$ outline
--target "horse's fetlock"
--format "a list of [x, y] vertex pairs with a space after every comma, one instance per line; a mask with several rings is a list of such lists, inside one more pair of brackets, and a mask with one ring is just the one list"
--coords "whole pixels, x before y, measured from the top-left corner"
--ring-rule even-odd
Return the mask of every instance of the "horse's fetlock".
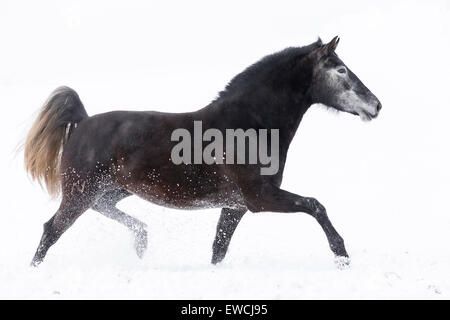
[[345, 246], [344, 241], [342, 237], [338, 235], [334, 236], [336, 237], [333, 237], [332, 242], [330, 242], [330, 246], [332, 250], [336, 256], [348, 257], [348, 254], [345, 248]]
[[333, 239], [333, 243], [336, 247], [340, 247], [344, 246], [344, 240], [341, 236], [337, 236]]

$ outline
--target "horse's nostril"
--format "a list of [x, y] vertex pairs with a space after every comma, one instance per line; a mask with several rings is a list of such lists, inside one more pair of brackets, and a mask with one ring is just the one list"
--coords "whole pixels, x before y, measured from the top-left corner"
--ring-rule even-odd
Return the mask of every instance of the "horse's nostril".
[[382, 106], [380, 102], [378, 103], [376, 108], [377, 112], [381, 112], [380, 111], [382, 108]]

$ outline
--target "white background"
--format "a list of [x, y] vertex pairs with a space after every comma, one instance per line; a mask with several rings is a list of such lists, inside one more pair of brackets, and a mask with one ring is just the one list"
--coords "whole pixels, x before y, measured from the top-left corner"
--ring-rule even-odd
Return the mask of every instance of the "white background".
[[[450, 216], [448, 199], [450, 171], [449, 133], [450, 1], [253, 1], [194, 1], [153, 3], [149, 1], [2, 1], [0, 5], [0, 83], [1, 137], [0, 290], [1, 298], [413, 298], [450, 298]], [[15, 147], [24, 137], [41, 104], [53, 89], [60, 85], [68, 85], [77, 90], [90, 115], [116, 109], [129, 110], [191, 111], [207, 105], [233, 76], [261, 57], [289, 46], [303, 46], [321, 38], [326, 42], [336, 35], [342, 37], [337, 53], [384, 104], [379, 118], [365, 124], [355, 116], [330, 112], [320, 106], [313, 106], [305, 116], [289, 153], [283, 187], [304, 196], [314, 196], [326, 206], [332, 221], [345, 240], [353, 263], [347, 271], [336, 269], [323, 232], [314, 220], [303, 214], [246, 214], [236, 232], [227, 257], [220, 266], [209, 265], [212, 242], [219, 210], [180, 211], [161, 208], [134, 197], [124, 200], [118, 207], [146, 222], [149, 228], [149, 250], [142, 261], [137, 258], [132, 247], [132, 236], [124, 227], [92, 211], [86, 212], [49, 252], [46, 260], [37, 270], [28, 267], [42, 233], [42, 224], [53, 215], [59, 203], [51, 200], [39, 186], [31, 183], [24, 172], [22, 154], [15, 155]]]

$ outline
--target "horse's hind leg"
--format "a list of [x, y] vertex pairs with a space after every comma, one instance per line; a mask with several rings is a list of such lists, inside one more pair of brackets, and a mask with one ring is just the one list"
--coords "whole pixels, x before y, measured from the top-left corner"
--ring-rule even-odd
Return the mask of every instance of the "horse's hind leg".
[[211, 263], [216, 264], [222, 261], [225, 256], [227, 251], [233, 234], [242, 217], [247, 210], [246, 208], [240, 209], [235, 209], [223, 208], [217, 225], [216, 236], [213, 245], [213, 253]]
[[100, 197], [91, 208], [111, 219], [115, 220], [129, 228], [135, 234], [135, 247], [137, 255], [142, 258], [147, 246], [147, 237], [146, 224], [135, 218], [128, 215], [116, 208], [116, 204], [123, 199], [131, 195], [132, 194], [123, 189], [116, 189], [107, 192]]
[[73, 197], [69, 200], [64, 197], [58, 210], [50, 220], [44, 224], [44, 231], [41, 240], [31, 264], [33, 266], [39, 265], [43, 260], [48, 250], [60, 237], [75, 221], [80, 216], [89, 208], [91, 202], [87, 199], [77, 199]]

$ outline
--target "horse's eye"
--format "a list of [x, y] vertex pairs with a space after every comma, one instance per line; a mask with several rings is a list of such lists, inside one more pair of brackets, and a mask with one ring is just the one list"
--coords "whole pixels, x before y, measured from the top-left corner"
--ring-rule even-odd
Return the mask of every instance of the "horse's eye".
[[346, 72], [346, 68], [342, 67], [337, 70], [337, 71], [342, 74], [345, 74]]

